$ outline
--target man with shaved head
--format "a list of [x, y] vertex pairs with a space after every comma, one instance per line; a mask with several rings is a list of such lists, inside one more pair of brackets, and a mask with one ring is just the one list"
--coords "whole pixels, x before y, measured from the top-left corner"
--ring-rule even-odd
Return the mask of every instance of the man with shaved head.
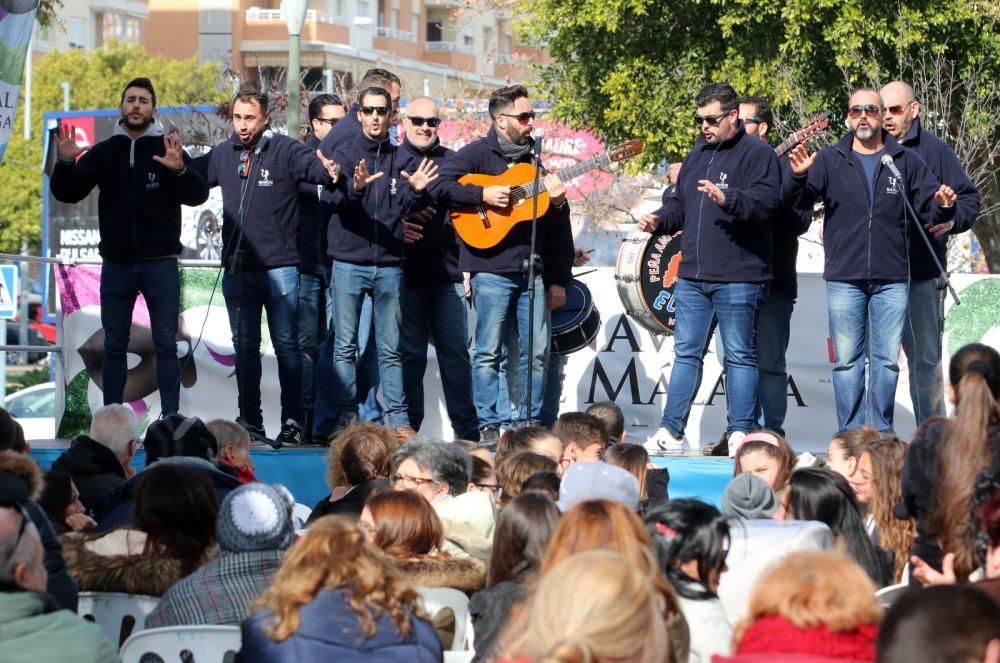
[[[941, 332], [945, 286], [932, 255], [923, 239], [911, 226], [910, 243], [910, 284], [907, 317], [903, 332], [903, 346], [908, 364], [910, 394], [917, 426], [930, 417], [944, 415], [941, 358]], [[938, 181], [951, 187], [957, 195], [954, 216], [946, 223], [924, 225], [939, 262], [946, 269], [948, 237], [971, 229], [980, 209], [979, 194], [951, 147], [920, 124], [921, 105], [910, 85], [902, 81], [893, 81], [882, 88], [884, 128], [902, 145], [920, 155]]]
[[[839, 432], [868, 424], [881, 432], [893, 429], [894, 400], [899, 371], [897, 358], [906, 316], [909, 274], [908, 235], [913, 229], [902, 199], [907, 195], [922, 225], [948, 223], [954, 216], [955, 191], [938, 183], [922, 159], [898, 143], [881, 125], [885, 104], [877, 91], [863, 87], [852, 94], [848, 107], [849, 133], [834, 145], [809, 155], [803, 143], [789, 155], [793, 175], [786, 183], [786, 200], [793, 200], [800, 209], [811, 209], [817, 198], [824, 202], [825, 218], [824, 240], [829, 329], [834, 348], [833, 384]], [[903, 180], [896, 177], [882, 159], [893, 161]]]

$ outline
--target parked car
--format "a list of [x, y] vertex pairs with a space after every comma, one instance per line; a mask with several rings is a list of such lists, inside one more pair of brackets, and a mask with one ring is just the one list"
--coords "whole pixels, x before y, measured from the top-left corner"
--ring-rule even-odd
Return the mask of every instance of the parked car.
[[[33, 322], [29, 322], [27, 332], [27, 344], [34, 346], [43, 346], [52, 344], [46, 337], [46, 331], [38, 328], [37, 324]], [[6, 321], [6, 344], [11, 345], [20, 345], [20, 324], [18, 320], [11, 319]], [[47, 358], [48, 353], [35, 351], [27, 353], [28, 357], [28, 363], [33, 364]], [[9, 351], [7, 354], [7, 364], [13, 363], [16, 353]], [[54, 326], [51, 326], [53, 341], [55, 331]]]
[[21, 424], [27, 440], [47, 440], [54, 439], [56, 431], [55, 413], [55, 402], [56, 394], [54, 382], [46, 382], [16, 392], [6, 397], [6, 408], [13, 418]]

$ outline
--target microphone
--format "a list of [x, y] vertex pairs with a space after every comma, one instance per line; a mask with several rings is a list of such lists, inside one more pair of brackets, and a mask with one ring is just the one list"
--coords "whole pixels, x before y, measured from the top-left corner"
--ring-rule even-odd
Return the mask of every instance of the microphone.
[[894, 175], [901, 181], [903, 180], [901, 173], [895, 165], [894, 160], [892, 156], [888, 154], [884, 154], [881, 158], [882, 165], [886, 166], [890, 171]]
[[269, 127], [263, 133], [256, 146], [254, 153], [255, 155], [259, 155], [262, 151], [269, 143], [274, 133]]
[[536, 156], [540, 156], [541, 152], [541, 148], [545, 132], [544, 133], [544, 129], [540, 128], [535, 128], [533, 136], [534, 138], [534, 145], [533, 150]]

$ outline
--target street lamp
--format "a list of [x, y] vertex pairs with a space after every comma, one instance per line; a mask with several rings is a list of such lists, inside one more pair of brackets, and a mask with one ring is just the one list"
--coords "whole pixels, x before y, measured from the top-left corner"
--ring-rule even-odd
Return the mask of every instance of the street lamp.
[[352, 23], [355, 28], [355, 62], [354, 85], [357, 86], [360, 75], [360, 40], [357, 33], [357, 28], [372, 25], [374, 22], [372, 18], [368, 16], [354, 16]]
[[297, 139], [299, 126], [299, 110], [300, 102], [299, 85], [300, 63], [300, 36], [306, 14], [308, 4], [307, 0], [281, 0], [281, 9], [285, 19], [290, 38], [289, 47], [289, 64], [286, 76], [288, 99], [288, 113], [287, 130], [290, 137]]

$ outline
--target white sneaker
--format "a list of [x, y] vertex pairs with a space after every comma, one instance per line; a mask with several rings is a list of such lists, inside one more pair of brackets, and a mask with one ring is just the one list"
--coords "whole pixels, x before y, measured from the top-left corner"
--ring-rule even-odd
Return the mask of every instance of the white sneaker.
[[735, 431], [729, 435], [727, 445], [728, 443], [729, 458], [735, 458], [739, 448], [747, 434], [740, 431]]
[[671, 455], [679, 455], [683, 453], [684, 449], [684, 443], [683, 439], [678, 439], [673, 436], [667, 428], [660, 427], [657, 432], [644, 443], [644, 447], [650, 455], [656, 456]]

